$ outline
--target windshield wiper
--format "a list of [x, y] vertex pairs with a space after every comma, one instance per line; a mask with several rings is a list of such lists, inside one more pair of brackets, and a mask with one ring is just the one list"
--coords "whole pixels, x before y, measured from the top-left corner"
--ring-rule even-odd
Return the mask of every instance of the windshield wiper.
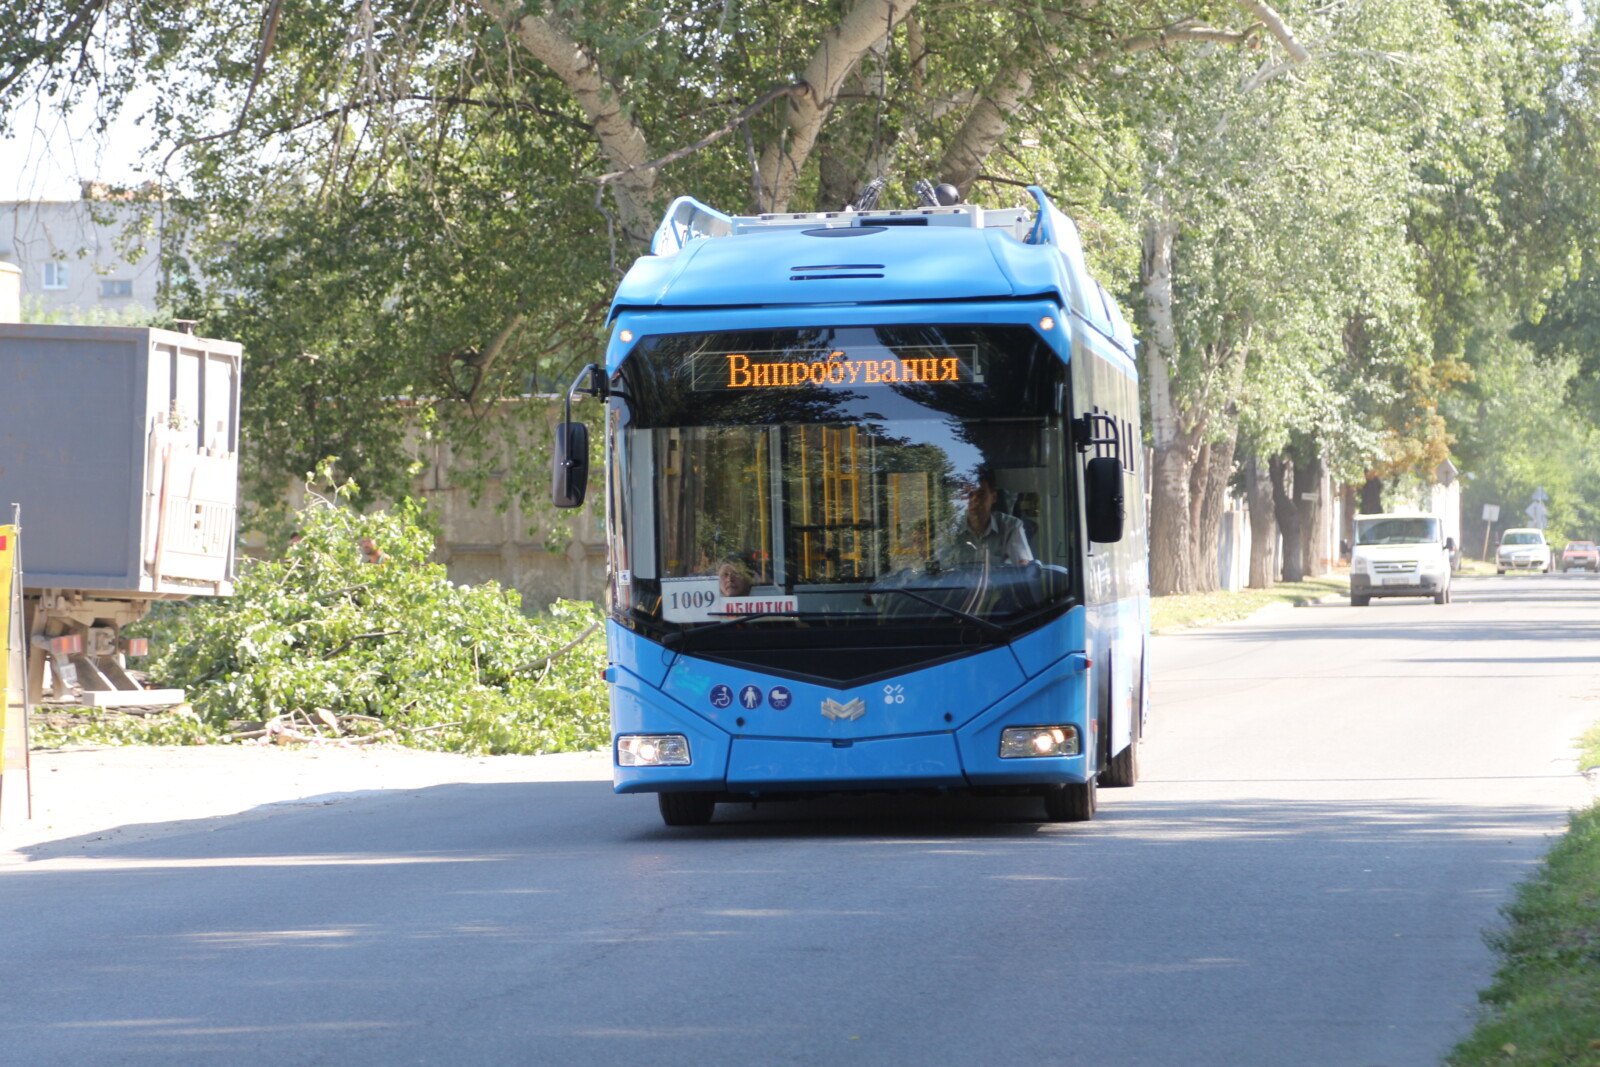
[[708, 626], [665, 633], [660, 640], [665, 647], [681, 646], [686, 647], [691, 637], [709, 634], [743, 622], [772, 617], [807, 619], [825, 619], [858, 617], [863, 613], [808, 612], [793, 610], [773, 610], [744, 614], [736, 614]]
[[946, 604], [942, 604], [911, 589], [892, 585], [891, 587], [872, 587], [865, 591], [869, 594], [884, 593], [899, 593], [946, 613], [979, 626], [996, 636], [1005, 636], [1007, 631], [1004, 626], [961, 609]]

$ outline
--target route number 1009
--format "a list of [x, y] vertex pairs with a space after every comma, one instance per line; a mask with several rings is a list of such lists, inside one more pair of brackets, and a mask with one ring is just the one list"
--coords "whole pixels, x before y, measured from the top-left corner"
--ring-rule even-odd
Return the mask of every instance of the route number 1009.
[[708, 622], [717, 621], [722, 617], [717, 613], [722, 603], [717, 576], [701, 576], [662, 579], [662, 598], [663, 616], [668, 622]]

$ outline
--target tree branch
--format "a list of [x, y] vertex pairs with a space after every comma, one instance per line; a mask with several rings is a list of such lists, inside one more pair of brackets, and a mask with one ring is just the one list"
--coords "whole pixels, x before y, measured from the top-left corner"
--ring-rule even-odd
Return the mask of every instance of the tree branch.
[[[69, 21], [53, 38], [42, 41], [31, 41], [25, 46], [20, 43], [7, 46], [7, 73], [0, 77], [0, 94], [4, 94], [39, 66], [54, 66], [66, 52], [76, 45], [87, 43], [85, 31], [101, 13], [109, 8], [109, 0], [79, 0], [78, 4], [68, 6]], [[15, 33], [19, 35], [17, 23], [7, 29], [8, 38]]]
[[[1020, 46], [1007, 58], [977, 99], [958, 133], [948, 142], [939, 166], [940, 180], [953, 184], [966, 193], [1008, 128], [1008, 119], [1032, 93], [1036, 68], [1054, 59], [1062, 49], [1056, 37], [1035, 46]], [[1216, 43], [1234, 47], [1248, 43], [1255, 30], [1232, 31], [1201, 24], [1179, 23], [1149, 34], [1117, 40], [1085, 57], [1073, 65], [1073, 72], [1080, 74], [1113, 57], [1134, 54], [1188, 43]], [[1290, 41], [1294, 38], [1272, 10], [1261, 3]], [[1255, 0], [1238, 0], [1241, 4]]]
[[1264, 0], [1234, 0], [1239, 8], [1256, 17], [1279, 42], [1288, 54], [1292, 63], [1299, 64], [1309, 61], [1311, 57], [1309, 51], [1301, 44], [1279, 14]]
[[799, 178], [843, 84], [870, 48], [890, 34], [910, 15], [918, 0], [858, 0], [837, 24], [823, 35], [801, 79], [810, 92], [790, 97], [781, 131], [761, 153], [758, 172], [760, 195], [756, 209], [766, 213], [786, 210]]
[[[647, 247], [653, 228], [653, 204], [656, 170], [642, 166], [650, 159], [648, 141], [642, 127], [620, 100], [617, 89], [602, 73], [597, 56], [574, 40], [554, 15], [523, 14], [523, 5], [505, 0], [477, 0], [482, 9], [510, 29], [524, 48], [562, 81], [591, 123], [602, 152], [626, 176], [610, 185], [626, 240], [635, 247]], [[537, 5], [548, 12], [549, 2]]]
[[357, 640], [368, 639], [374, 639], [404, 633], [404, 630], [393, 629], [389, 630], [372, 632], [353, 635], [338, 646], [328, 652], [323, 656], [324, 660], [329, 660], [351, 648]]
[[576, 637], [554, 652], [538, 660], [523, 666], [519, 669], [524, 672], [531, 672], [539, 668], [544, 667], [579, 645], [586, 639], [600, 626], [600, 622], [593, 622]]
[[174, 156], [185, 149], [238, 134], [245, 128], [248, 113], [255, 93], [265, 74], [265, 66], [274, 44], [284, 0], [269, 0], [269, 6], [263, 18], [261, 42], [258, 48], [253, 73], [235, 123], [230, 129], [181, 142], [175, 145], [163, 159], [160, 169], [162, 175], [166, 173], [167, 165]]
[[808, 92], [810, 88], [802, 83], [777, 87], [769, 90], [723, 126], [690, 145], [683, 147], [657, 159], [622, 171], [616, 171], [601, 175], [593, 180], [602, 185], [641, 170], [658, 169], [698, 152], [730, 133], [771, 102], [781, 97], [798, 97]]
[[567, 124], [586, 133], [593, 134], [593, 126], [550, 108], [516, 101], [486, 100], [457, 96], [412, 93], [370, 96], [331, 108], [289, 125], [278, 128], [275, 133], [286, 133], [370, 107], [409, 101], [423, 103], [442, 104], [529, 112]]

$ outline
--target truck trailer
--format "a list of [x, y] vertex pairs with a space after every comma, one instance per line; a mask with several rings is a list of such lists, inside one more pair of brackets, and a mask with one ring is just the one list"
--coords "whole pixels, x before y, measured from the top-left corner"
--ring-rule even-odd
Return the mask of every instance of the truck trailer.
[[231, 594], [236, 561], [241, 345], [205, 338], [178, 329], [0, 323], [0, 508], [16, 507], [21, 528], [25, 623], [29, 637], [28, 685], [30, 702], [41, 701], [48, 669], [54, 699], [68, 699], [68, 675], [74, 676], [84, 704], [101, 706], [173, 704], [183, 698], [182, 690], [147, 690], [126, 671], [126, 656], [146, 652], [141, 641], [124, 638], [123, 628], [143, 617], [155, 601]]

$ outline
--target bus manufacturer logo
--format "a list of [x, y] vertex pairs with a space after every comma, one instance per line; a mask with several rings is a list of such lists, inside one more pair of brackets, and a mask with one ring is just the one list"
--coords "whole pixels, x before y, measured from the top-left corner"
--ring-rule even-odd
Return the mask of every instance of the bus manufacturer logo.
[[841, 704], [830, 698], [826, 698], [822, 701], [821, 710], [822, 715], [835, 721], [853, 721], [860, 718], [866, 713], [866, 703], [858, 697], [846, 704]]

